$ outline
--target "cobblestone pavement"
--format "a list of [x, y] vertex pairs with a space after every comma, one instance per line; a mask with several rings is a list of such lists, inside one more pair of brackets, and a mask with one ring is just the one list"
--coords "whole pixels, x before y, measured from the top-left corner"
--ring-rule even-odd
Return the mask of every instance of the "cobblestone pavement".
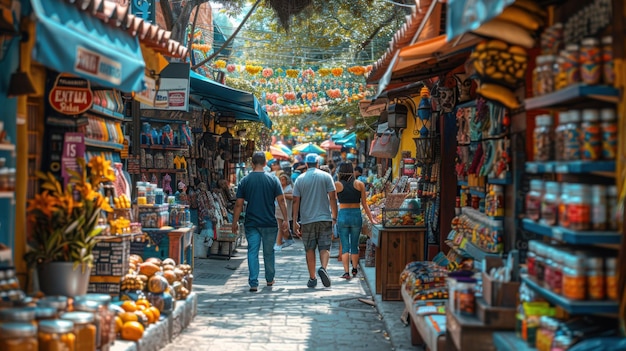
[[[332, 257], [328, 269], [332, 282], [331, 287], [325, 289], [318, 276], [318, 286], [314, 289], [307, 288], [308, 274], [305, 262], [305, 254], [300, 239], [293, 245], [276, 254], [276, 284], [272, 287], [265, 286], [262, 255], [259, 292], [251, 293], [247, 284], [248, 272], [245, 241], [230, 260], [216, 258], [208, 259], [195, 258], [194, 279], [194, 290], [198, 295], [198, 306], [197, 315], [192, 324], [161, 351], [187, 351], [294, 350], [302, 351], [347, 350], [355, 351], [416, 350], [408, 341], [409, 329], [403, 325], [397, 327], [404, 303], [396, 302], [384, 306], [388, 317], [384, 317], [377, 308], [359, 301], [358, 298], [372, 299], [372, 295], [363, 271], [359, 272], [358, 279], [345, 280], [340, 278], [343, 273], [342, 264]], [[387, 329], [385, 318], [393, 319], [392, 335]], [[336, 256], [338, 243], [334, 243], [331, 254]]]

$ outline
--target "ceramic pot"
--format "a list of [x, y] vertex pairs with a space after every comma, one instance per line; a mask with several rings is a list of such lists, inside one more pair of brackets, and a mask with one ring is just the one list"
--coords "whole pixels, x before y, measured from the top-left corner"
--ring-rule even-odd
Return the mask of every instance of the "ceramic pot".
[[39, 285], [39, 289], [46, 295], [59, 295], [72, 297], [85, 294], [87, 293], [91, 269], [85, 265], [79, 265], [74, 269], [74, 262], [49, 262], [38, 266], [37, 269]]

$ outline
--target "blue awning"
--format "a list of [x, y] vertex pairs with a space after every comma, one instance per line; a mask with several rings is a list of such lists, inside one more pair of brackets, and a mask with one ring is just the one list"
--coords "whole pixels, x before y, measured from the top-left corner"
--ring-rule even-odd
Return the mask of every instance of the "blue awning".
[[263, 110], [258, 100], [253, 94], [226, 86], [209, 79], [191, 70], [190, 75], [190, 91], [192, 95], [198, 95], [205, 108], [214, 108], [219, 111], [227, 111], [235, 113], [235, 119], [261, 122], [269, 128], [272, 128], [272, 123], [266, 111]]
[[118, 89], [125, 92], [140, 91], [144, 89], [144, 70], [145, 66], [139, 43], [137, 38], [120, 29], [108, 25], [101, 20], [80, 9], [75, 5], [69, 4], [62, 0], [30, 0], [37, 18], [36, 31], [36, 41], [32, 58], [55, 71], [71, 73], [89, 80], [99, 85]]

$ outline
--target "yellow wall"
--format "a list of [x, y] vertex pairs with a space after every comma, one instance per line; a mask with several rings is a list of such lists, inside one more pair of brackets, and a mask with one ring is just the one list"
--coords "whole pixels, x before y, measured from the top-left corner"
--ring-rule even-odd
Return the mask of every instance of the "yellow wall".
[[[415, 123], [415, 118], [414, 114], [413, 107], [409, 101], [404, 103], [408, 108], [409, 112], [407, 118], [407, 128], [402, 130], [400, 136], [400, 146], [397, 154], [392, 163], [392, 172], [393, 180], [400, 176], [400, 162], [402, 158], [402, 151], [411, 151], [411, 157], [416, 157], [416, 146], [413, 138], [418, 137], [419, 133], [414, 135]], [[420, 97], [416, 97], [412, 99], [417, 107], [420, 101]]]

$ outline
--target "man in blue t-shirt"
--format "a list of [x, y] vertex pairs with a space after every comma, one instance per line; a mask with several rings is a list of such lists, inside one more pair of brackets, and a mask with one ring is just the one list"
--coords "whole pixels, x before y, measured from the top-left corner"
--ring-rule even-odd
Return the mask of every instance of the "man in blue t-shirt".
[[[305, 159], [308, 170], [298, 177], [294, 185], [293, 194], [293, 203], [292, 207], [294, 222], [294, 230], [297, 234], [301, 234], [305, 249], [307, 266], [310, 276], [307, 286], [313, 289], [317, 284], [315, 269], [316, 254], [315, 250], [319, 250], [320, 262], [321, 266], [317, 272], [321, 279], [324, 286], [328, 288], [331, 284], [330, 278], [326, 270], [329, 261], [332, 236], [332, 226], [336, 223], [338, 210], [335, 185], [331, 175], [317, 168], [318, 164], [318, 156], [314, 154], [308, 154]], [[295, 221], [300, 213], [300, 221]]]
[[[265, 277], [268, 286], [273, 286], [275, 274], [275, 262], [274, 245], [276, 241], [278, 227], [275, 215], [275, 200], [279, 206], [284, 218], [288, 218], [286, 204], [283, 194], [282, 187], [275, 176], [265, 172], [266, 160], [264, 152], [255, 152], [252, 158], [253, 171], [243, 178], [238, 186], [233, 219], [233, 234], [238, 235], [238, 222], [245, 201], [247, 205], [244, 225], [246, 238], [248, 245], [249, 286], [251, 292], [257, 292], [259, 283], [258, 278], [260, 269], [259, 260], [259, 254], [261, 243], [263, 246], [263, 256], [265, 267]], [[282, 230], [289, 231], [288, 221], [283, 221]]]

